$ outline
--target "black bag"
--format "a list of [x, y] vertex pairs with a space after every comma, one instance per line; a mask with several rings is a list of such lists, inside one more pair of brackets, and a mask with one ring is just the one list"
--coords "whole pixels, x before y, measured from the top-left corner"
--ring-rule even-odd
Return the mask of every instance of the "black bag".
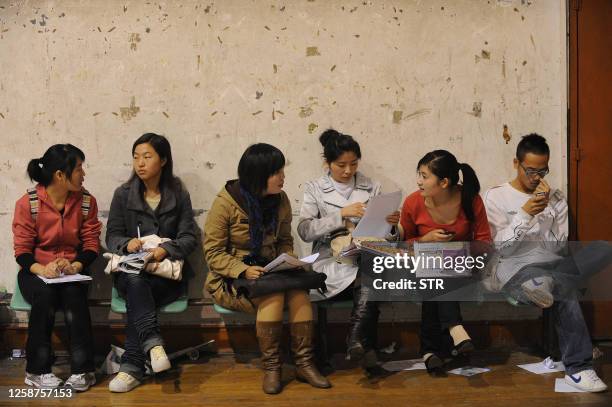
[[280, 292], [284, 292], [293, 289], [305, 289], [303, 290], [317, 289], [323, 292], [327, 290], [325, 282], [327, 276], [323, 273], [319, 273], [312, 271], [307, 271], [301, 268], [265, 273], [260, 277], [256, 279], [249, 279], [242, 277], [235, 279], [232, 283], [239, 297], [243, 295], [250, 299]]

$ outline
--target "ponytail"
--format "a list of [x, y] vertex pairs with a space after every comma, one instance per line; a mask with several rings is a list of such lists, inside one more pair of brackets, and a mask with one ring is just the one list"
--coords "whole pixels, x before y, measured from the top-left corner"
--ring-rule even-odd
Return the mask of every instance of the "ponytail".
[[459, 168], [462, 173], [463, 179], [461, 195], [461, 203], [463, 210], [467, 218], [472, 223], [475, 219], [473, 208], [473, 200], [480, 191], [480, 184], [476, 174], [472, 167], [466, 163], [460, 163]]
[[36, 183], [40, 183], [45, 186], [50, 185], [53, 175], [44, 166], [41, 158], [36, 158], [29, 161], [27, 168], [27, 172], [29, 177], [31, 181], [35, 181]]

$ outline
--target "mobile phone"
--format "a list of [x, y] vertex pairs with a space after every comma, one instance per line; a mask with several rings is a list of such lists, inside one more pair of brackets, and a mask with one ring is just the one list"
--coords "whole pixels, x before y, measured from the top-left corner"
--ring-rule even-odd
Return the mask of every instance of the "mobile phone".
[[547, 193], [545, 192], [538, 192], [534, 195], [537, 196], [546, 196]]
[[449, 231], [445, 230], [444, 229], [443, 234], [451, 236], [449, 235], [454, 235], [457, 233], [453, 231]]

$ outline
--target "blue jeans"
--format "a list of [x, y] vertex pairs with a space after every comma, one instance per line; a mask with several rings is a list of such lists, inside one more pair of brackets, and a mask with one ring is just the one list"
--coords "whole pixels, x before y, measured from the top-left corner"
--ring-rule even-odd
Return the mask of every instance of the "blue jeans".
[[144, 375], [147, 355], [151, 348], [164, 345], [159, 329], [156, 308], [170, 303], [177, 299], [181, 294], [183, 286], [181, 282], [167, 279], [144, 273], [140, 274], [119, 273], [115, 279], [115, 285], [121, 296], [126, 300], [127, 318], [125, 352], [122, 356], [121, 361], [120, 372], [126, 372], [140, 381]]

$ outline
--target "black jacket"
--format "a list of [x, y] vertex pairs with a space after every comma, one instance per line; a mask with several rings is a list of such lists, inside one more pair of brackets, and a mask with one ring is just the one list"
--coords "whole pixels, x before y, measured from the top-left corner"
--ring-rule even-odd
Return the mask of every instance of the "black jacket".
[[162, 238], [168, 238], [172, 240], [161, 244], [171, 259], [184, 259], [195, 249], [198, 242], [198, 230], [193, 217], [193, 212], [189, 192], [177, 181], [177, 193], [169, 187], [161, 191], [161, 200], [156, 210], [152, 210], [146, 202], [140, 192], [140, 181], [137, 177], [116, 189], [111, 203], [106, 234], [106, 244], [109, 251], [122, 255], [127, 253], [127, 244], [133, 238], [138, 237], [137, 227], [140, 227], [140, 233], [142, 237], [155, 234]]

